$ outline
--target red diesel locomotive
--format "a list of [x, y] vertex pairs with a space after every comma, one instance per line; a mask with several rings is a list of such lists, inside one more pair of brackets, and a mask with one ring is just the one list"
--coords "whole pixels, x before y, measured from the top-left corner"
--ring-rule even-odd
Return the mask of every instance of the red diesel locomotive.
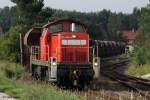
[[46, 79], [49, 81], [53, 81], [67, 84], [67, 83], [76, 85], [77, 84], [87, 84], [92, 80], [94, 75], [93, 66], [93, 59], [92, 61], [94, 54], [89, 53], [92, 51], [89, 45], [89, 40], [90, 40], [86, 25], [83, 24], [77, 21], [69, 20], [58, 20], [54, 21], [49, 21], [48, 24], [47, 24], [40, 28], [33, 28], [28, 31], [24, 38], [24, 44], [29, 48], [30, 52], [30, 69], [32, 73], [33, 76], [38, 79]]

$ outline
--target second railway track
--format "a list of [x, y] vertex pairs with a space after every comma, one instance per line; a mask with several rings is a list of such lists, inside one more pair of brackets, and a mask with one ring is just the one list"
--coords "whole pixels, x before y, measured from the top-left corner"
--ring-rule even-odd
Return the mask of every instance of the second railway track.
[[148, 80], [135, 77], [127, 75], [116, 70], [119, 66], [121, 67], [129, 62], [129, 60], [127, 59], [125, 59], [121, 61], [116, 63], [104, 65], [101, 69], [101, 73], [102, 75], [111, 79], [118, 82], [119, 83], [126, 87], [130, 90], [137, 92], [143, 96], [144, 96], [148, 99], [150, 99], [150, 81]]

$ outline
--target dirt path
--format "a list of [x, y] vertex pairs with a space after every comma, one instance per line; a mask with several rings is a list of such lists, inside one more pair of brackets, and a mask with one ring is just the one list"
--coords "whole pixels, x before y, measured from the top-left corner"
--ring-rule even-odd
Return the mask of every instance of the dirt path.
[[13, 98], [4, 93], [1, 93], [0, 91], [0, 100], [17, 100]]

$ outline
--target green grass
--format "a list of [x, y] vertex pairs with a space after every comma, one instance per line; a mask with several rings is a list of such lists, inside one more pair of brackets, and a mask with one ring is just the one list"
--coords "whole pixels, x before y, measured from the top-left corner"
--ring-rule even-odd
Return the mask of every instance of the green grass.
[[134, 76], [140, 76], [148, 74], [150, 74], [150, 64], [141, 65], [141, 66], [131, 64], [126, 72], [128, 74]]
[[23, 67], [21, 65], [13, 63], [11, 63], [4, 61], [0, 61], [0, 91], [3, 92], [4, 92], [14, 97], [19, 100], [81, 100], [85, 99], [76, 94], [69, 91], [62, 90], [57, 88], [57, 87], [50, 85], [49, 85], [45, 83], [38, 83], [31, 81], [31, 82], [23, 80], [18, 80], [21, 76], [24, 71]]

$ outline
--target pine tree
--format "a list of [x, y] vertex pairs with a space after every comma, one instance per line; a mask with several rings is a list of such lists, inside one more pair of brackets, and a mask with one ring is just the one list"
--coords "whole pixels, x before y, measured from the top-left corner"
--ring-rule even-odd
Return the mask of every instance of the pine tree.
[[44, 5], [43, 2], [45, 0], [11, 0], [14, 4], [15, 2], [17, 6], [18, 18], [19, 24], [30, 25], [34, 24], [37, 20], [37, 17], [40, 12], [42, 9]]
[[150, 61], [150, 26], [149, 28], [150, 24], [150, 5], [148, 5], [148, 6], [142, 9], [142, 13], [140, 21], [140, 28], [138, 34], [136, 43], [137, 45], [136, 56], [137, 62], [138, 64], [142, 64], [149, 63]]
[[140, 21], [140, 28], [138, 36], [138, 41], [137, 42], [139, 46], [144, 46], [142, 45], [147, 46], [149, 47], [150, 45], [149, 46], [150, 40], [150, 26], [149, 28], [150, 24], [150, 5], [147, 6], [147, 7], [143, 9], [142, 14]]

